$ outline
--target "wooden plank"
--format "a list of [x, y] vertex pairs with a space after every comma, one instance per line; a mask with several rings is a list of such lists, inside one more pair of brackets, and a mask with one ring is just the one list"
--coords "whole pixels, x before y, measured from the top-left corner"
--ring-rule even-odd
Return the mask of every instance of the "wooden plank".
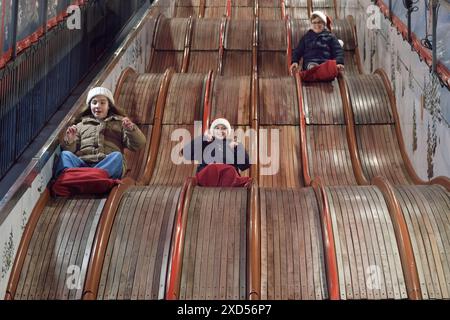
[[355, 299], [367, 299], [366, 284], [365, 275], [365, 271], [367, 267], [367, 263], [365, 257], [366, 249], [363, 237], [363, 232], [361, 222], [361, 218], [360, 213], [356, 204], [358, 198], [354, 196], [353, 188], [347, 187], [342, 189], [342, 191], [345, 199], [354, 200], [352, 201], [346, 201], [347, 205], [348, 212], [348, 216], [350, 221], [350, 227], [352, 238], [354, 251], [356, 260], [355, 271], [357, 275], [357, 283], [358, 291], [355, 290]]
[[157, 50], [169, 50], [180, 51], [184, 50], [185, 42], [185, 36], [187, 31], [188, 19], [184, 18], [171, 18], [169, 19], [162, 17], [159, 21], [158, 33], [156, 37], [155, 48]]
[[145, 218], [144, 204], [146, 197], [146, 192], [141, 191], [138, 199], [136, 208], [134, 212], [130, 212], [129, 214], [133, 214], [133, 219], [128, 239], [124, 261], [124, 265], [121, 272], [118, 294], [118, 299], [124, 299], [128, 300], [131, 299], [131, 293], [135, 275], [140, 243], [141, 243], [142, 239], [141, 240]]
[[[58, 214], [58, 218], [62, 215], [66, 214], [70, 214], [68, 225], [69, 227], [64, 232], [60, 246], [58, 256], [50, 289], [49, 299], [59, 299], [62, 295], [62, 291], [64, 290], [65, 282], [60, 280], [61, 274], [62, 272], [65, 276], [67, 269], [67, 261], [68, 263], [71, 247], [71, 243], [72, 239], [76, 233], [80, 222], [79, 218], [83, 216], [86, 208], [88, 204], [88, 200], [80, 197], [75, 197], [77, 198], [73, 200], [77, 202], [74, 207], [72, 212], [67, 212], [65, 206], [63, 206]], [[53, 229], [53, 233], [57, 230]]]
[[[47, 251], [50, 251], [51, 253], [50, 257], [47, 257], [47, 268], [46, 272], [42, 272], [41, 276], [44, 276], [43, 282], [48, 284], [43, 287], [42, 293], [37, 295], [36, 299], [49, 299], [49, 294], [51, 282], [47, 283], [47, 278], [49, 279], [53, 279], [56, 277], [55, 272], [56, 264], [50, 265], [50, 261], [53, 260], [59, 261], [59, 259], [52, 258], [54, 253], [57, 257], [59, 256], [58, 252], [60, 252], [61, 248], [61, 241], [58, 246], [52, 247], [51, 245], [47, 247]], [[59, 225], [57, 228], [62, 231], [61, 234], [65, 234], [67, 232], [67, 228], [70, 216], [70, 214], [66, 214], [62, 218], [58, 218]], [[46, 243], [55, 243], [56, 241], [55, 237], [57, 236], [57, 232], [52, 232], [52, 239]], [[70, 213], [75, 203], [73, 200], [68, 203], [69, 210], [68, 212]], [[53, 213], [58, 217], [58, 213]], [[40, 250], [44, 250], [43, 246]], [[62, 204], [63, 201], [60, 200]]]
[[251, 90], [250, 86], [251, 82], [251, 78], [247, 76], [225, 77], [215, 77], [212, 98], [211, 119], [214, 119], [222, 117], [227, 119], [231, 125], [250, 125], [250, 117], [249, 115], [250, 111], [251, 95], [250, 97]]
[[250, 214], [248, 211], [249, 206], [247, 205], [248, 195], [247, 197], [248, 189], [246, 188], [241, 188], [239, 189], [234, 189], [237, 194], [238, 198], [240, 198], [239, 205], [240, 227], [240, 254], [239, 267], [240, 271], [239, 282], [239, 299], [243, 300], [247, 299], [247, 290], [246, 285], [248, 281], [246, 277], [247, 273], [247, 222], [249, 219]]
[[286, 51], [262, 51], [262, 50], [258, 52], [258, 72], [261, 77], [273, 77], [288, 76], [289, 74], [287, 67], [287, 62]]
[[298, 125], [299, 121], [297, 96], [296, 95], [295, 82], [289, 77], [278, 77], [274, 78], [259, 78], [259, 110], [260, 114], [259, 125]]
[[395, 264], [393, 261], [394, 251], [396, 254], [398, 260], [399, 256], [396, 243], [392, 241], [391, 235], [394, 235], [394, 230], [390, 218], [386, 204], [382, 195], [377, 189], [369, 189], [369, 192], [373, 192], [374, 202], [375, 200], [375, 206], [378, 210], [381, 226], [381, 230], [384, 243], [386, 261], [385, 270], [386, 293], [388, 299], [394, 299], [395, 295], [396, 275]]
[[329, 208], [332, 224], [333, 234], [337, 235], [337, 238], [335, 240], [335, 246], [338, 272], [339, 276], [340, 298], [344, 300], [347, 298], [346, 292], [346, 275], [345, 270], [347, 262], [346, 257], [347, 257], [345, 244], [342, 240], [342, 238], [345, 234], [343, 230], [342, 220], [340, 216], [340, 205], [338, 197], [333, 188], [325, 188], [325, 189], [329, 203]]
[[163, 125], [173, 124], [184, 125], [192, 125], [195, 120], [200, 121], [202, 120], [202, 108], [203, 102], [202, 97], [204, 82], [204, 75], [200, 74], [177, 74], [174, 75], [169, 87], [164, 112], [163, 121]]
[[181, 72], [181, 67], [182, 67], [184, 51], [168, 51], [154, 50], [152, 55], [152, 59], [151, 64], [149, 68], [149, 72], [154, 73], [162, 73], [169, 68], [173, 68], [177, 72]]
[[225, 49], [223, 59], [223, 69], [222, 71], [224, 76], [250, 76], [252, 71], [252, 55], [251, 51], [226, 50]]
[[203, 258], [206, 259], [207, 263], [206, 273], [202, 274], [205, 280], [205, 297], [207, 300], [216, 299], [214, 287], [215, 277], [219, 276], [216, 269], [214, 268], [216, 259], [216, 239], [221, 239], [222, 235], [221, 228], [216, 228], [220, 225], [219, 219], [221, 214], [223, 214], [223, 211], [220, 205], [219, 201], [221, 190], [220, 188], [215, 188], [212, 199], [211, 222], [209, 228], [205, 231], [207, 236], [208, 246], [207, 256]]
[[75, 238], [71, 245], [71, 253], [65, 266], [61, 270], [60, 280], [63, 284], [63, 289], [62, 296], [58, 297], [60, 299], [66, 299], [70, 300], [74, 298], [76, 292], [81, 297], [82, 288], [69, 289], [67, 285], [67, 271], [69, 266], [74, 265], [80, 268], [80, 281], [81, 285], [83, 287], [86, 268], [83, 274], [82, 265], [82, 259], [80, 259], [81, 254], [84, 254], [85, 249], [91, 229], [91, 225], [97, 211], [103, 209], [98, 207], [99, 201], [95, 199], [90, 199], [88, 203], [77, 231], [75, 234]]
[[191, 45], [190, 49], [194, 51], [201, 50], [219, 50], [220, 19], [195, 19], [193, 25]]
[[198, 199], [198, 189], [194, 188], [191, 198], [187, 222], [186, 226], [185, 247], [183, 254], [183, 261], [180, 285], [180, 294], [179, 298], [183, 300], [192, 298], [193, 292], [193, 286], [195, 266], [195, 259], [194, 259], [196, 247], [196, 243], [193, 237], [198, 233], [198, 227], [200, 207], [201, 203]]
[[[243, 20], [239, 21], [235, 20], [231, 20], [227, 23], [226, 27], [225, 40], [225, 49], [230, 50], [243, 50], [250, 51], [252, 50], [253, 28], [253, 19], [251, 20]], [[233, 16], [233, 19], [238, 19], [237, 16]], [[237, 13], [233, 11], [233, 14]], [[242, 13], [246, 15], [246, 12]], [[253, 8], [250, 9], [253, 10]]]
[[419, 277], [422, 295], [423, 299], [428, 299], [429, 297], [427, 283], [427, 279], [429, 275], [427, 271], [427, 264], [423, 265], [424, 257], [424, 253], [423, 244], [420, 238], [420, 233], [418, 225], [418, 221], [413, 213], [413, 209], [410, 201], [408, 201], [406, 196], [402, 190], [397, 187], [396, 190], [396, 194], [404, 216], [410, 236], [411, 242], [413, 248], [415, 260]]
[[206, 73], [210, 70], [217, 72], [219, 65], [219, 51], [190, 51], [188, 71], [190, 73]]

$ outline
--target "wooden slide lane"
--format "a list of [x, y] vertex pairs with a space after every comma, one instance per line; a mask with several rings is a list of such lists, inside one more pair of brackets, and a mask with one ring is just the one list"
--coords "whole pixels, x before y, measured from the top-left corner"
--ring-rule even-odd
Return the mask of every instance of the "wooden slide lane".
[[79, 196], [68, 199], [64, 198], [49, 199], [47, 203], [38, 217], [36, 225], [29, 239], [21, 240], [26, 242], [26, 254], [17, 279], [15, 292], [11, 292], [12, 298], [18, 300], [66, 300], [81, 299], [83, 286], [95, 234], [106, 198], [102, 197], [84, 197]]
[[450, 299], [450, 293], [450, 193], [442, 187], [437, 185], [431, 186], [395, 186], [395, 193], [398, 200], [409, 231], [420, 282], [420, 288], [422, 293], [423, 299]]
[[218, 299], [241, 300], [247, 298], [246, 286], [247, 250], [247, 243], [246, 236], [247, 232], [248, 190], [244, 188], [211, 188], [195, 187], [190, 202], [185, 233], [184, 252], [182, 258], [181, 280], [179, 298], [189, 300]]
[[97, 299], [104, 300], [129, 300], [160, 299], [164, 298], [166, 276], [169, 257], [170, 242], [176, 209], [180, 192], [180, 187], [162, 186], [150, 186], [146, 187], [132, 187], [122, 196], [108, 241], [101, 272], [97, 275], [98, 287]]
[[400, 257], [393, 226], [387, 205], [380, 190], [373, 186], [355, 187], [350, 186], [346, 187], [325, 187], [327, 195], [335, 240], [335, 245], [339, 275], [340, 299], [404, 299], [408, 298]]
[[270, 188], [260, 188], [261, 205], [261, 299], [278, 300], [322, 300], [328, 297], [321, 229], [319, 210], [314, 192], [311, 188], [300, 189]]

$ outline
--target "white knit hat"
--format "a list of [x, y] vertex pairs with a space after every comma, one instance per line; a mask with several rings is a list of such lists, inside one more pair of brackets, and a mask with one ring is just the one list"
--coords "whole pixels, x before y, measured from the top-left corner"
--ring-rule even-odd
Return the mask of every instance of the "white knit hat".
[[215, 127], [219, 125], [223, 125], [226, 127], [227, 131], [227, 136], [231, 134], [231, 126], [229, 122], [229, 121], [224, 118], [216, 118], [211, 124], [210, 129], [211, 131], [214, 130]]
[[311, 19], [314, 16], [316, 16], [320, 18], [325, 24], [326, 26], [328, 22], [327, 15], [321, 11], [316, 10], [318, 11], [313, 11], [311, 14]]
[[104, 87], [97, 87], [90, 89], [87, 96], [86, 103], [89, 105], [90, 102], [93, 97], [100, 95], [107, 97], [110, 102], [114, 105], [115, 105], [114, 97], [113, 96], [112, 92], [108, 89]]

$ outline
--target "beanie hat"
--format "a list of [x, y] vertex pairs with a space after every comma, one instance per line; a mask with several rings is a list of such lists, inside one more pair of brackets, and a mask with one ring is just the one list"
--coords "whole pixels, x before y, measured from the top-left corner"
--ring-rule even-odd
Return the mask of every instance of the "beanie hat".
[[331, 18], [326, 15], [326, 14], [321, 11], [316, 10], [318, 11], [313, 11], [311, 14], [311, 19], [315, 16], [319, 17], [324, 23], [327, 27], [329, 29], [331, 29]]
[[227, 136], [231, 134], [231, 126], [228, 120], [227, 120], [223, 118], [218, 118], [214, 120], [211, 125], [210, 128], [211, 131], [214, 130], [215, 127], [219, 125], [223, 125], [226, 127], [227, 131]]
[[104, 87], [96, 87], [89, 90], [86, 101], [87, 102], [85, 103], [89, 105], [90, 101], [96, 96], [101, 95], [107, 97], [111, 104], [112, 103], [114, 106], [115, 104], [114, 98], [112, 92], [108, 89]]

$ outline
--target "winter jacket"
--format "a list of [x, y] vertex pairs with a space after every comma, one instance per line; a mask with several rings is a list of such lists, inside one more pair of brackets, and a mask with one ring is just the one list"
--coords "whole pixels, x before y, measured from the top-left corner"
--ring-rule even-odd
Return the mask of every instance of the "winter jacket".
[[341, 64], [344, 65], [344, 53], [343, 49], [335, 35], [328, 30], [326, 29], [318, 34], [311, 30], [310, 29], [300, 41], [297, 47], [293, 51], [291, 64], [294, 63], [298, 63], [303, 56], [303, 69], [306, 70], [309, 63], [313, 62], [319, 64], [326, 62], [328, 60], [336, 60], [337, 64]]
[[[247, 170], [250, 166], [249, 157], [243, 145], [239, 143], [236, 147], [232, 148], [228, 145], [233, 141], [229, 139], [214, 139], [210, 142], [203, 140], [203, 136], [201, 136], [196, 138], [184, 146], [183, 151], [183, 156], [188, 160], [195, 160], [201, 163], [197, 168], [197, 173], [199, 172], [209, 164], [214, 163], [230, 164], [234, 166], [237, 172]], [[196, 146], [201, 147], [199, 150], [195, 150]]]
[[[116, 151], [122, 152], [125, 147], [133, 151], [136, 151], [144, 146], [146, 142], [146, 137], [135, 124], [134, 131], [128, 131], [122, 127], [122, 116], [112, 115], [103, 120], [99, 120], [92, 116], [84, 116], [80, 122], [76, 124], [77, 130], [77, 135], [75, 141], [68, 145], [65, 141], [61, 142], [62, 149], [70, 151], [77, 155], [79, 158], [87, 163], [96, 163], [102, 160], [109, 154]], [[126, 163], [124, 158], [122, 173], [126, 174]]]

